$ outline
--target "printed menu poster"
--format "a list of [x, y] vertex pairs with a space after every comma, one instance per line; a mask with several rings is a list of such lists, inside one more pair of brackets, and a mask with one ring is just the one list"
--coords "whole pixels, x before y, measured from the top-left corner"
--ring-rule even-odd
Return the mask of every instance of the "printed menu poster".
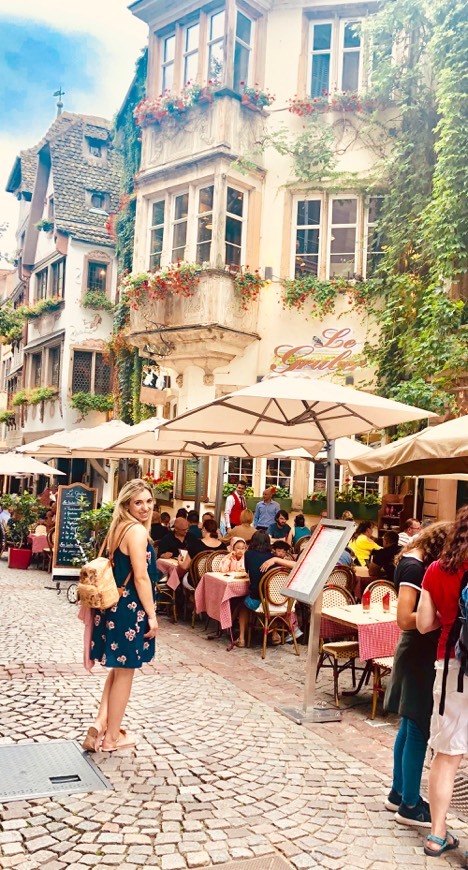
[[299, 600], [313, 603], [321, 591], [329, 570], [333, 567], [339, 554], [343, 551], [353, 531], [353, 524], [341, 522], [339, 526], [328, 525], [324, 523], [320, 525], [314, 538], [306, 549], [302, 558], [294, 568], [287, 583], [287, 593]]

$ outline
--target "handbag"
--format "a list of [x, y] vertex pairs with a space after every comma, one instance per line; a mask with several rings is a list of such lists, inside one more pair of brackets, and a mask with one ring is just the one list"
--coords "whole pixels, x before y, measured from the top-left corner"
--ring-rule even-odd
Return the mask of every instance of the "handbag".
[[107, 534], [100, 549], [98, 557], [88, 562], [81, 568], [77, 591], [78, 601], [83, 607], [92, 609], [105, 610], [115, 606], [118, 602], [133, 573], [131, 569], [122, 587], [117, 586], [114, 575], [114, 552], [120, 545], [125, 535], [130, 528], [138, 523], [130, 523], [124, 529], [112, 553], [107, 557], [102, 556], [108, 539]]

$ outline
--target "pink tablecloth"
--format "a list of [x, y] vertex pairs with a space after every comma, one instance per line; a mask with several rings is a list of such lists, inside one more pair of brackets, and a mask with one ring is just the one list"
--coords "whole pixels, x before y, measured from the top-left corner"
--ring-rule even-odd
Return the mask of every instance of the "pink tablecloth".
[[348, 626], [343, 625], [326, 618], [321, 619], [321, 636], [330, 639], [349, 636], [353, 631], [357, 632], [359, 647], [359, 658], [365, 660], [380, 657], [393, 657], [401, 632], [396, 621], [378, 622], [366, 625]]
[[30, 534], [28, 537], [28, 543], [30, 543], [32, 548], [32, 553], [40, 553], [44, 551], [48, 546], [48, 542], [47, 535], [39, 534]]
[[232, 618], [230, 600], [236, 597], [243, 597], [247, 594], [249, 586], [249, 578], [243, 579], [217, 573], [205, 573], [196, 588], [195, 593], [195, 605], [197, 613], [206, 613], [213, 619], [218, 621], [222, 629], [232, 628]]
[[167, 584], [171, 589], [176, 590], [180, 584], [180, 576], [175, 561], [161, 558], [158, 558], [156, 564], [158, 569], [167, 579]]

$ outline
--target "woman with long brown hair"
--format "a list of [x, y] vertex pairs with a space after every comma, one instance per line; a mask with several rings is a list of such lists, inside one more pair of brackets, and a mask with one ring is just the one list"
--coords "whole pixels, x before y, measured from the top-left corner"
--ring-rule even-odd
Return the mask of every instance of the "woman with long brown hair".
[[452, 797], [455, 777], [462, 758], [468, 751], [468, 677], [460, 668], [460, 663], [455, 656], [455, 644], [460, 632], [462, 623], [459, 617], [459, 600], [463, 589], [468, 583], [468, 505], [458, 511], [453, 528], [446, 542], [440, 558], [429, 567], [424, 577], [421, 596], [417, 614], [417, 629], [424, 634], [440, 629], [433, 694], [434, 705], [431, 722], [429, 744], [434, 754], [429, 776], [429, 798], [432, 821], [431, 832], [426, 839], [424, 851], [428, 856], [439, 856], [444, 852], [458, 847], [458, 839], [447, 830], [446, 817]]
[[152, 491], [146, 483], [138, 479], [125, 484], [118, 496], [108, 536], [107, 546], [113, 560], [115, 581], [122, 591], [118, 604], [104, 611], [95, 611], [90, 655], [92, 659], [111, 669], [106, 681], [98, 713], [94, 724], [88, 731], [83, 747], [89, 751], [99, 750], [110, 751], [136, 746], [136, 740], [120, 727], [130, 695], [134, 671], [153, 658], [155, 651], [155, 638], [158, 626], [155, 603], [155, 583], [157, 576], [154, 551], [149, 540], [153, 503]]
[[420, 785], [429, 732], [430, 719], [432, 710], [432, 690], [438, 633], [420, 634], [416, 627], [416, 612], [423, 579], [427, 567], [440, 555], [451, 527], [449, 523], [438, 522], [427, 527], [409, 542], [395, 558], [396, 567], [394, 579], [398, 594], [397, 621], [402, 633], [395, 654], [394, 663], [385, 698], [385, 709], [401, 715], [401, 722], [394, 746], [394, 763], [392, 788], [385, 802], [386, 809], [396, 810], [395, 819], [399, 824], [429, 826], [431, 822], [429, 806], [420, 796]]

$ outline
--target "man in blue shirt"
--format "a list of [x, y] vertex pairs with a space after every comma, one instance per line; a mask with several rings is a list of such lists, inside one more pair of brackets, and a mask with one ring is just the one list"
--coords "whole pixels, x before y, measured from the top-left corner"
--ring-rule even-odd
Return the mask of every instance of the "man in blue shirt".
[[256, 529], [262, 529], [267, 530], [275, 521], [276, 516], [281, 506], [275, 501], [273, 499], [273, 492], [271, 488], [266, 488], [263, 493], [263, 501], [259, 502], [256, 507], [254, 517], [253, 524]]

